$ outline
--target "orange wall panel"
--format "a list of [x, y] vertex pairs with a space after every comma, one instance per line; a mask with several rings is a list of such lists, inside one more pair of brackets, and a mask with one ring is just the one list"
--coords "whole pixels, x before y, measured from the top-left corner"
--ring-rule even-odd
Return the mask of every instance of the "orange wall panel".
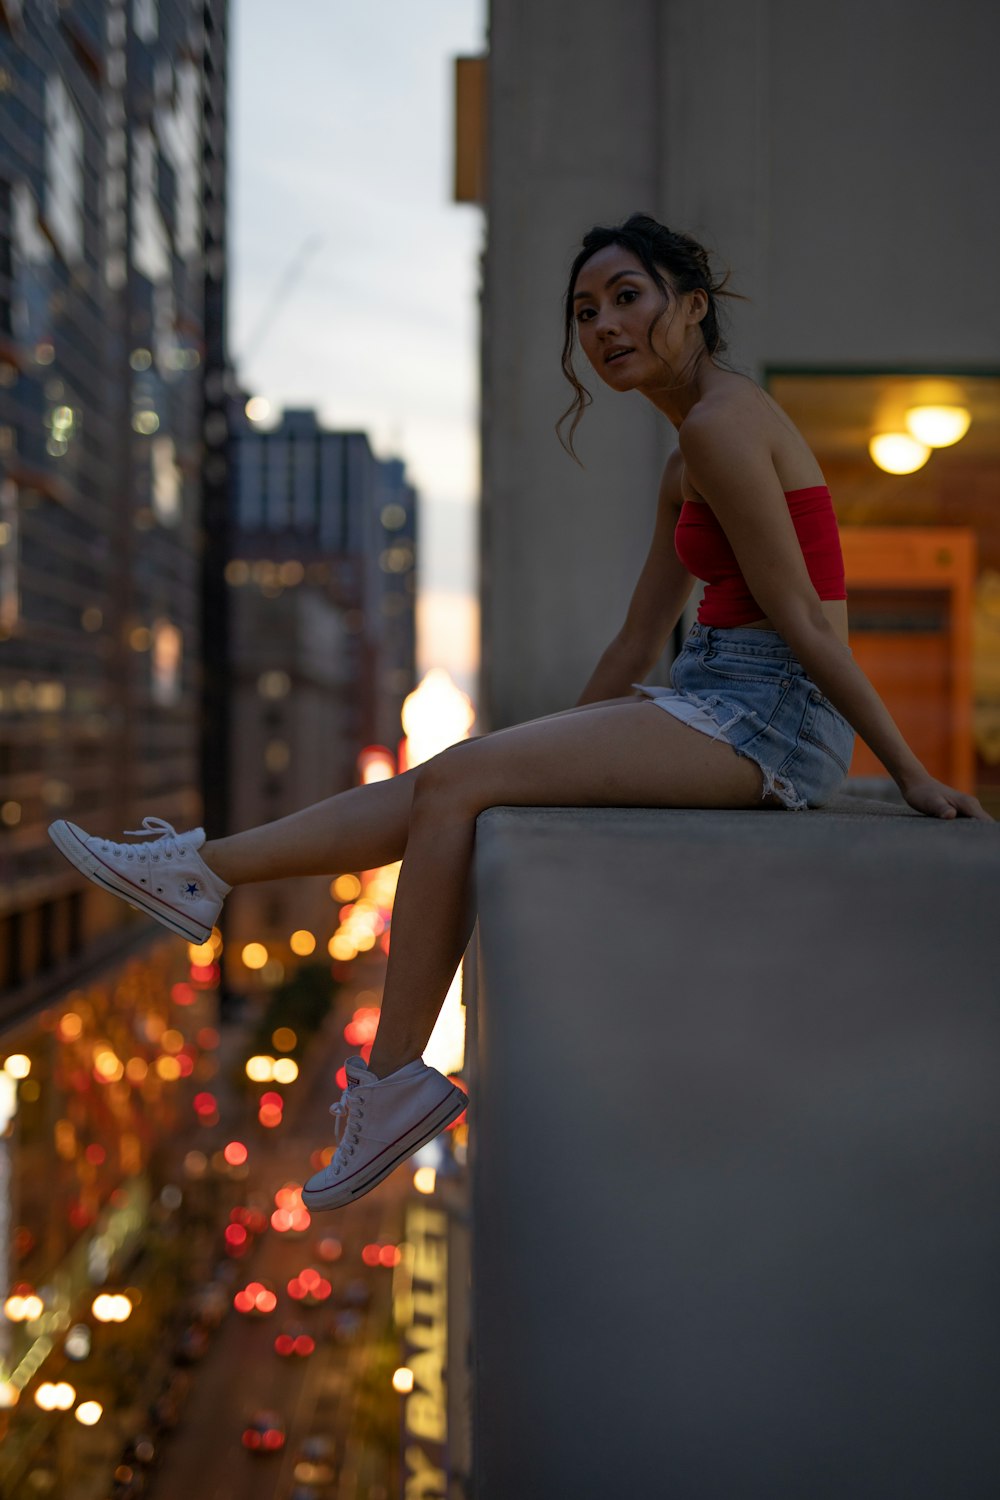
[[[969, 528], [871, 527], [840, 527], [846, 574], [851, 647], [856, 661], [873, 684], [904, 737], [931, 774], [963, 791], [973, 792], [971, 644], [971, 605], [976, 566], [976, 538]], [[859, 738], [850, 769], [853, 776], [886, 775], [885, 767]]]

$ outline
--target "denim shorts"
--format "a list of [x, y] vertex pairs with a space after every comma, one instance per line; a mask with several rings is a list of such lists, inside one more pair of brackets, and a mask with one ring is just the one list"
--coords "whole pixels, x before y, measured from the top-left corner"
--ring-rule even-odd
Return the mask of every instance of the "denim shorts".
[[670, 671], [670, 687], [632, 684], [659, 706], [714, 739], [720, 738], [760, 767], [763, 777], [762, 801], [772, 793], [786, 810], [797, 811], [823, 806], [833, 798], [848, 776], [855, 738], [853, 727], [817, 687], [779, 633], [769, 630], [711, 627], [694, 622]]

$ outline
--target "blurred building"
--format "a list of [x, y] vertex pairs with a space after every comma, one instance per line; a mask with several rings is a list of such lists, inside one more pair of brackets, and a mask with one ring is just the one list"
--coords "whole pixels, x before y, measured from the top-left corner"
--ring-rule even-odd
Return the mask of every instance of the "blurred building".
[[52, 12], [5, 8], [0, 21], [2, 144], [0, 159], [0, 618], [0, 807], [4, 914], [0, 950], [8, 1012], [28, 1008], [43, 995], [50, 971], [80, 962], [96, 942], [134, 929], [126, 908], [74, 876], [46, 837], [47, 822], [63, 815], [115, 836], [151, 811], [182, 826], [198, 821], [201, 696], [199, 604], [206, 385], [225, 381], [222, 322], [210, 326], [205, 311], [219, 298], [225, 263], [218, 187], [224, 175], [224, 4], [128, 7], [120, 0]]
[[[202, 991], [195, 1028], [185, 946], [77, 876], [52, 846], [45, 829], [59, 815], [116, 838], [151, 812], [185, 828], [201, 820], [202, 723], [210, 740], [221, 716], [204, 719], [201, 660], [204, 599], [226, 600], [220, 562], [215, 587], [204, 582], [224, 533], [219, 520], [227, 490], [225, 334], [226, 0], [82, 0], [71, 5], [0, 5], [0, 991], [0, 1049], [28, 1058], [4, 1147], [11, 1163], [0, 1176], [0, 1239], [4, 1286], [24, 1273], [58, 1288], [64, 1317], [88, 1262], [87, 1238], [105, 1230], [111, 1198], [142, 1206], [155, 1186], [152, 1156], [190, 1114], [189, 1083], [211, 1038], [212, 986]], [[55, 1325], [9, 1331], [0, 1359], [5, 1376], [42, 1357], [36, 1342]], [[177, 1067], [162, 1062], [164, 1033], [181, 1048]], [[41, 1159], [53, 1191], [36, 1190]], [[210, 649], [225, 637], [213, 619]]]
[[[415, 684], [416, 495], [399, 460], [378, 460], [363, 433], [324, 431], [312, 410], [286, 410], [277, 426], [263, 431], [234, 400], [230, 415], [236, 498], [230, 557], [225, 573], [230, 592], [233, 669], [232, 821], [235, 830], [279, 818], [356, 784], [358, 753], [374, 742], [396, 751], [402, 734], [401, 705]], [[277, 964], [289, 959], [288, 942], [293, 930], [310, 930], [324, 946], [337, 924], [326, 880], [267, 882], [241, 888], [226, 908], [233, 953], [248, 941], [262, 942]]]
[[[485, 203], [489, 224], [483, 295], [482, 689], [487, 724], [497, 727], [571, 706], [621, 623], [651, 538], [659, 477], [676, 433], [643, 398], [609, 392], [577, 352], [575, 367], [594, 397], [576, 436], [581, 468], [560, 448], [553, 426], [573, 396], [560, 368], [561, 303], [571, 262], [587, 229], [643, 211], [699, 239], [747, 302], [721, 302], [732, 333], [729, 362], [771, 391], [811, 444], [830, 486], [844, 541], [853, 650], [931, 773], [1000, 802], [1000, 393], [994, 336], [1000, 295], [992, 271], [1000, 204], [975, 186], [991, 172], [999, 143], [991, 66], [1000, 38], [998, 12], [964, 0], [943, 16], [926, 0], [904, 9], [853, 4], [831, 8], [724, 4], [682, 8], [651, 0], [520, 6], [494, 0], [484, 89], [471, 59], [461, 80], [457, 196]], [[963, 408], [972, 421], [962, 440], [909, 447], [906, 471], [871, 452], [873, 438], [909, 432], [914, 408], [941, 404]], [[880, 765], [859, 740], [853, 773], [878, 774]], [[697, 586], [681, 624], [691, 623], [701, 593]], [[572, 30], [575, 65], [560, 66]], [[834, 90], [816, 89], [818, 77], [838, 80]]]

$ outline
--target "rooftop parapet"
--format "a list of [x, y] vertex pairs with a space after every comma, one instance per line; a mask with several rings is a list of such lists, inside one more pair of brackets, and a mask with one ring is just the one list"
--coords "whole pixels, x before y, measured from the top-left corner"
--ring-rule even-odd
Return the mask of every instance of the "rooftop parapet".
[[1000, 1493], [1000, 1192], [1000, 825], [927, 819], [900, 802], [849, 794], [820, 811], [799, 813], [601, 808], [490, 808], [477, 820], [476, 877], [479, 920], [473, 1024], [473, 1413], [475, 1500], [888, 1500], [986, 1499]]

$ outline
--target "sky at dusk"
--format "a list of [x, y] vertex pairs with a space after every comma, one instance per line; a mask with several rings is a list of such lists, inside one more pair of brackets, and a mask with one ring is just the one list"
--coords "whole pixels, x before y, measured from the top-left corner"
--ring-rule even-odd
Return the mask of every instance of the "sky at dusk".
[[479, 207], [453, 203], [454, 57], [485, 51], [485, 0], [368, 0], [362, 7], [335, 0], [291, 0], [279, 11], [264, 0], [237, 0], [231, 10], [230, 347], [241, 384], [276, 407], [315, 406], [324, 426], [366, 430], [377, 455], [402, 457], [420, 496], [418, 667], [445, 666], [465, 690], [472, 691], [478, 638], [476, 540], [478, 489], [478, 281], [485, 226]]

